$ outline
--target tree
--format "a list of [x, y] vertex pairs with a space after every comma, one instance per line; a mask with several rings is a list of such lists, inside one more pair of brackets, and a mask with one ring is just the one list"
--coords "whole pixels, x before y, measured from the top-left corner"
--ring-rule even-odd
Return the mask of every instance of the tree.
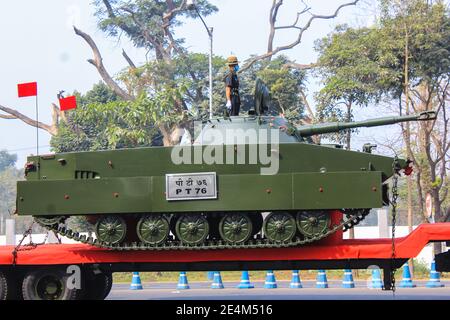
[[[4, 151], [0, 151], [0, 160], [9, 159], [5, 162], [9, 164], [1, 169], [0, 170], [0, 221], [4, 222], [4, 219], [14, 218], [16, 221], [16, 233], [22, 233], [31, 226], [33, 218], [29, 217], [17, 217], [13, 216], [16, 205], [16, 193], [17, 181], [22, 180], [24, 175], [23, 169], [17, 169], [14, 165], [17, 158], [17, 155], [10, 154]], [[34, 231], [40, 231], [40, 229], [35, 226]], [[0, 230], [1, 233], [4, 230]]]
[[17, 155], [8, 153], [6, 150], [0, 150], [0, 171], [2, 171], [9, 167], [10, 167], [14, 166], [17, 160]]
[[[140, 0], [132, 2], [119, 0], [113, 1], [104, 0], [95, 2], [100, 29], [105, 32], [108, 36], [116, 38], [122, 33], [138, 47], [147, 49], [149, 53], [153, 55], [154, 60], [139, 69], [123, 50], [123, 54], [129, 65], [129, 72], [123, 74], [121, 79], [125, 84], [127, 88], [122, 88], [117, 81], [112, 78], [103, 64], [100, 52], [93, 39], [87, 34], [75, 27], [75, 33], [84, 39], [93, 51], [94, 59], [88, 60], [98, 71], [105, 83], [119, 96], [125, 101], [136, 101], [144, 96], [148, 98], [162, 88], [168, 92], [175, 93], [183, 90], [184, 84], [177, 81], [175, 59], [185, 60], [187, 53], [183, 45], [183, 39], [175, 39], [173, 27], [182, 25], [181, 17], [197, 18], [197, 14], [187, 9], [186, 0], [180, 1], [171, 0], [161, 1]], [[171, 145], [177, 143], [179, 138], [176, 134], [180, 128], [180, 121], [174, 122], [172, 117], [166, 118], [154, 118], [158, 124], [158, 128], [163, 137], [163, 145]], [[166, 115], [168, 111], [173, 114], [186, 115], [188, 111], [188, 106], [181, 95], [170, 96], [171, 105], [165, 105], [167, 112], [155, 112], [154, 115]], [[218, 9], [205, 0], [197, 1], [197, 7], [200, 13], [205, 16], [214, 12]], [[190, 69], [186, 59], [184, 63], [187, 67], [186, 71], [194, 82], [198, 80], [194, 70]], [[203, 95], [203, 91], [197, 90], [198, 95]], [[152, 74], [146, 72], [150, 66]], [[130, 85], [137, 83], [139, 81], [140, 86]]]
[[[393, 96], [397, 98], [400, 111], [405, 113], [429, 110], [436, 110], [438, 117], [436, 121], [401, 126], [407, 154], [416, 164], [416, 173], [415, 178], [419, 209], [426, 221], [424, 202], [426, 193], [430, 193], [433, 200], [436, 221], [446, 221], [450, 214], [448, 203], [448, 191], [449, 187], [448, 168], [450, 143], [448, 137], [449, 126], [448, 103], [449, 99], [450, 51], [450, 21], [449, 12], [443, 1], [429, 1], [417, 0], [407, 1], [382, 1], [384, 12], [382, 23], [385, 35], [395, 39], [398, 47], [394, 52], [398, 58], [395, 69], [402, 81], [391, 89]], [[440, 248], [435, 247], [438, 253]]]
[[[319, 15], [312, 12], [310, 6], [303, 1], [302, 0], [303, 7], [296, 13], [295, 18], [291, 24], [286, 24], [278, 25], [277, 22], [280, 11], [284, 3], [284, 0], [273, 0], [269, 15], [269, 21], [270, 31], [268, 37], [268, 43], [266, 52], [262, 54], [254, 56], [247, 60], [245, 64], [241, 69], [241, 72], [245, 71], [255, 63], [261, 60], [269, 60], [274, 56], [285, 51], [292, 49], [301, 44], [304, 34], [311, 26], [315, 20], [326, 20], [335, 18], [343, 8], [356, 5], [360, 0], [357, 0], [339, 5], [332, 14], [326, 15]], [[296, 37], [291, 42], [275, 47], [273, 46], [276, 39], [276, 33], [281, 30], [294, 30], [298, 32]], [[300, 64], [290, 61], [288, 66], [304, 70], [309, 69], [315, 65], [314, 63], [310, 64]], [[304, 24], [301, 26], [301, 18], [306, 15], [309, 16]]]
[[[424, 220], [428, 220], [424, 214], [424, 201], [426, 192], [432, 194], [436, 221], [445, 221], [450, 213], [448, 206], [448, 169], [450, 145], [448, 139], [448, 112], [450, 61], [450, 33], [449, 12], [442, 1], [408, 0], [381, 0], [382, 16], [380, 22], [372, 28], [351, 29], [347, 28], [337, 30], [318, 45], [325, 68], [320, 70], [325, 77], [325, 85], [318, 96], [320, 101], [336, 102], [342, 99], [347, 106], [355, 97], [354, 93], [362, 93], [359, 100], [361, 105], [384, 100], [395, 106], [400, 114], [417, 113], [421, 111], [436, 110], [438, 117], [436, 121], [401, 124], [405, 150], [401, 152], [415, 163], [415, 188], [408, 183], [407, 201], [410, 209], [414, 203], [412, 193], [416, 191], [418, 209]], [[326, 115], [342, 116], [335, 107], [334, 103], [326, 104], [324, 110]], [[412, 225], [412, 212], [409, 219]]]
[[[95, 0], [94, 4], [96, 8], [99, 28], [109, 37], [118, 39], [124, 35], [137, 47], [147, 49], [146, 65], [162, 70], [168, 66], [176, 68], [183, 66], [185, 75], [194, 83], [200, 84], [206, 79], [195, 73], [197, 65], [191, 63], [193, 58], [183, 46], [184, 40], [175, 38], [174, 28], [180, 26], [187, 18], [198, 19], [197, 14], [193, 11], [187, 10], [186, 0], [167, 0], [163, 1], [143, 0], [130, 1], [120, 0]], [[247, 70], [258, 61], [270, 59], [275, 55], [300, 44], [303, 36], [315, 20], [323, 20], [335, 18], [343, 8], [357, 4], [359, 0], [343, 4], [337, 7], [333, 14], [325, 15], [318, 15], [311, 12], [311, 8], [307, 5], [300, 9], [293, 24], [287, 25], [277, 25], [278, 14], [283, 4], [283, 0], [273, 0], [269, 20], [271, 30], [268, 41], [268, 49], [266, 53], [252, 57], [241, 70]], [[110, 74], [104, 64], [100, 50], [91, 36], [75, 27], [75, 34], [79, 36], [89, 45], [93, 53], [93, 58], [88, 60], [97, 70], [105, 84], [119, 97], [124, 101], [133, 101], [139, 98], [142, 94], [126, 84], [136, 83], [138, 79], [143, 66], [137, 66], [123, 50], [122, 54], [128, 65], [120, 77], [115, 77]], [[34, 121], [13, 108], [0, 105], [0, 118], [7, 119], [19, 119], [31, 126], [37, 126], [56, 137], [61, 129], [63, 136], [79, 136], [78, 132], [68, 132], [72, 129], [70, 124], [66, 122], [67, 116], [66, 112], [61, 112], [56, 105], [51, 103], [52, 119], [50, 124]], [[188, 98], [176, 99], [170, 109], [178, 114], [206, 116], [206, 93], [203, 87], [197, 86], [194, 97], [189, 89], [186, 93], [192, 94]], [[170, 145], [176, 143], [185, 121], [178, 123], [171, 123], [159, 118], [159, 129], [164, 145]], [[299, 30], [298, 37], [291, 43], [273, 49], [277, 32], [284, 29]], [[177, 80], [177, 72], [158, 74], [159, 78], [152, 84], [159, 83], [163, 84], [172, 83], [172, 90], [180, 90], [179, 85], [173, 86], [173, 82]], [[205, 16], [217, 11], [217, 8], [206, 0], [197, 0], [196, 5], [200, 13]], [[223, 93], [215, 89], [213, 94], [215, 110], [219, 110], [222, 105]], [[307, 102], [304, 92], [300, 91], [300, 96], [307, 107], [308, 114], [306, 121], [311, 122], [314, 116]], [[315, 64], [303, 65], [287, 61], [286, 65], [299, 69], [307, 69]], [[303, 15], [310, 15], [303, 26], [299, 24]], [[140, 79], [141, 84], [145, 86], [144, 79]], [[196, 101], [189, 106], [189, 100]], [[151, 87], [152, 83], [146, 83]], [[60, 140], [59, 136], [54, 140]], [[178, 67], [174, 67], [175, 62]]]
[[306, 75], [305, 71], [291, 68], [285, 65], [290, 60], [285, 56], [281, 55], [271, 60], [262, 60], [255, 63], [241, 75], [241, 86], [240, 91], [243, 108], [243, 112], [254, 107], [254, 95], [256, 79], [259, 78], [267, 85], [271, 95], [271, 106], [269, 113], [273, 115], [283, 114], [288, 119], [299, 124], [303, 120], [304, 116], [305, 101], [303, 93], [305, 90]]
[[[340, 25], [332, 32], [326, 38], [316, 41], [316, 49], [319, 53], [316, 72], [322, 79], [323, 87], [316, 95], [316, 100], [318, 104], [317, 111], [319, 120], [334, 121], [353, 121], [353, 110], [354, 106], [365, 107], [372, 103], [378, 103], [383, 95], [397, 80], [397, 74], [379, 57], [385, 57], [391, 49], [391, 43], [386, 41], [375, 28], [350, 28], [345, 25]], [[351, 129], [344, 132], [330, 135], [333, 139], [341, 142], [345, 141], [346, 147], [349, 151], [351, 144]]]

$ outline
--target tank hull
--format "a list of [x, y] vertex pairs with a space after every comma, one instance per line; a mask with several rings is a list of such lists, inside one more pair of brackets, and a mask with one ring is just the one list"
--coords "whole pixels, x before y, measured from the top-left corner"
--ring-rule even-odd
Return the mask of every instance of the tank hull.
[[[359, 208], [374, 208], [381, 207], [386, 198], [386, 189], [382, 185], [392, 174], [393, 158], [303, 143], [278, 145], [278, 173], [271, 175], [261, 175], [261, 167], [269, 166], [258, 164], [238, 164], [238, 159], [247, 156], [251, 145], [233, 146], [234, 161], [229, 162], [225, 159], [228, 146], [223, 146], [223, 157], [213, 164], [195, 163], [194, 154], [208, 152], [208, 146], [185, 147], [191, 151], [192, 163], [174, 164], [172, 147], [159, 147], [96, 152], [69, 153], [40, 157], [29, 157], [29, 162], [39, 163], [39, 170], [29, 172], [26, 181], [18, 182], [17, 203], [18, 214], [38, 216], [145, 213], [258, 211]], [[166, 175], [172, 174], [214, 172], [217, 178], [217, 191], [215, 199], [196, 199], [177, 201], [168, 200], [166, 196]]]

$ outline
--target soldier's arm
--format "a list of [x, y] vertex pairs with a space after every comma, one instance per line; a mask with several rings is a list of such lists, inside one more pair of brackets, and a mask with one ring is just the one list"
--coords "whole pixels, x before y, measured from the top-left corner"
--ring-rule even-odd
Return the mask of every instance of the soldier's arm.
[[230, 86], [226, 86], [226, 96], [227, 100], [231, 100], [231, 88]]

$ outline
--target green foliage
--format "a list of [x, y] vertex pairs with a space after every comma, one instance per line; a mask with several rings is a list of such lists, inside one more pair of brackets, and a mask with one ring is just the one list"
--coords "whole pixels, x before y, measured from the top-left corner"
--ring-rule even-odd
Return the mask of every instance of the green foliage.
[[[110, 0], [110, 11], [103, 1], [95, 0], [94, 3], [97, 10], [96, 14], [99, 28], [109, 36], [117, 38], [121, 36], [123, 32], [134, 44], [137, 48], [146, 48], [151, 50], [155, 50], [157, 55], [161, 53], [161, 47], [166, 46], [168, 41], [164, 26], [166, 22], [164, 18], [165, 14], [170, 11], [167, 1], [143, 0], [130, 1], [120, 0]], [[181, 18], [187, 18], [198, 19], [197, 13], [193, 10], [181, 10], [175, 14], [168, 28], [171, 33], [174, 28], [183, 25]], [[202, 16], [207, 16], [212, 13], [217, 11], [217, 7], [211, 4], [206, 0], [197, 0], [196, 6]], [[179, 7], [183, 1], [180, 0], [172, 0], [174, 8]], [[183, 39], [175, 41], [179, 44], [183, 44]]]
[[85, 95], [81, 95], [80, 93], [76, 93], [77, 97], [77, 102], [79, 105], [100, 104], [104, 104], [110, 102], [116, 101], [121, 99], [103, 82], [101, 81], [93, 85], [92, 89], [88, 91]]
[[[148, 92], [154, 94], [159, 91], [169, 88], [179, 88], [183, 90], [183, 94], [180, 98], [179, 103], [172, 107], [181, 111], [188, 111], [189, 116], [195, 118], [207, 118], [209, 111], [209, 58], [207, 55], [198, 53], [189, 53], [181, 57], [177, 57], [169, 62], [163, 61], [153, 60], [135, 69], [128, 69], [122, 72], [119, 78], [134, 96], [138, 96], [144, 92]], [[223, 81], [226, 72], [225, 65], [225, 59], [214, 55], [213, 60], [213, 110], [217, 114], [225, 104], [225, 99], [224, 95], [225, 89]]]
[[10, 167], [14, 166], [17, 160], [17, 155], [8, 153], [6, 150], [0, 150], [0, 171], [2, 171]]
[[78, 108], [65, 113], [67, 121], [60, 121], [57, 135], [53, 136], [50, 143], [54, 152], [60, 152], [85, 151], [92, 150], [102, 150], [111, 148], [108, 143], [108, 139], [105, 132], [108, 126], [114, 119], [114, 115], [110, 114], [104, 113], [99, 106], [110, 103], [116, 103], [120, 102], [119, 97], [102, 82], [94, 85], [93, 88], [84, 95], [76, 93], [78, 104]]
[[318, 74], [323, 78], [323, 87], [316, 96], [318, 108], [319, 119], [330, 121], [348, 121], [353, 106], [366, 106], [372, 102], [379, 102], [383, 93], [391, 85], [397, 81], [396, 74], [390, 67], [390, 59], [385, 56], [392, 48], [391, 43], [382, 37], [376, 28], [367, 28], [353, 29], [344, 25], [338, 27], [327, 37], [316, 42], [316, 49], [320, 55], [318, 62]]
[[397, 74], [399, 81], [391, 86], [391, 91], [397, 98], [402, 92], [404, 80], [405, 58], [405, 47], [408, 46], [409, 58], [408, 75], [411, 83], [411, 87], [415, 87], [424, 81], [435, 84], [450, 74], [450, 18], [448, 9], [443, 1], [435, 1], [413, 0], [406, 1], [390, 0], [383, 0], [381, 4], [384, 13], [378, 31], [384, 39], [394, 44], [389, 52], [392, 70]]
[[[23, 180], [24, 173], [22, 169], [17, 169], [12, 165], [7, 167], [0, 171], [0, 219], [12, 218], [15, 210], [16, 204], [16, 189], [17, 181]], [[32, 219], [31, 217], [16, 217], [16, 232], [21, 233], [31, 225]], [[14, 154], [14, 162], [16, 158]]]
[[19, 170], [14, 167], [8, 167], [0, 172], [0, 214], [4, 216], [8, 216], [8, 214], [12, 214], [14, 212], [16, 191], [16, 182], [22, 179], [23, 175], [23, 171]]
[[176, 123], [182, 120], [185, 114], [173, 112], [173, 107], [185, 91], [185, 87], [175, 88], [166, 86], [153, 93], [141, 93], [136, 100], [130, 101], [117, 100], [104, 103], [93, 103], [86, 105], [82, 105], [75, 110], [70, 112], [67, 123], [61, 123], [58, 135], [52, 138], [51, 144], [55, 152], [81, 151], [94, 150], [116, 149], [132, 147], [148, 146], [161, 143], [158, 139], [158, 127], [163, 123]]
[[241, 99], [243, 105], [242, 110], [245, 112], [254, 107], [254, 95], [256, 80], [258, 77], [266, 84], [271, 94], [271, 107], [269, 111], [271, 114], [278, 115], [282, 112], [288, 120], [297, 121], [303, 116], [304, 107], [300, 92], [305, 89], [306, 76], [305, 72], [289, 68], [285, 66], [288, 61], [287, 57], [283, 56], [279, 56], [271, 61], [259, 61], [252, 65], [246, 72], [239, 75], [241, 88], [240, 87]]
[[[450, 74], [450, 20], [446, 9], [442, 2], [438, 1], [433, 5], [421, 0], [404, 1], [404, 9], [397, 11], [392, 9], [398, 1], [394, 0], [382, 1], [384, 15], [379, 25], [369, 28], [354, 29], [347, 26], [339, 26], [325, 38], [316, 42], [316, 49], [320, 55], [318, 62], [318, 74], [323, 78], [323, 87], [316, 96], [319, 118], [328, 121], [347, 121], [351, 115], [347, 112], [354, 106], [366, 106], [371, 103], [377, 103], [382, 99], [399, 99], [404, 91], [405, 53], [405, 46], [407, 41], [409, 50], [408, 75], [412, 88], [425, 81], [436, 84]], [[333, 136], [337, 140], [342, 140], [342, 136]]]

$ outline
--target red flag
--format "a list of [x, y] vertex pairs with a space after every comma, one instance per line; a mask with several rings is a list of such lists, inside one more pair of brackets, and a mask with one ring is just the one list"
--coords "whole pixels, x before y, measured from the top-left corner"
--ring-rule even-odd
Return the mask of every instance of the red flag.
[[78, 108], [77, 107], [77, 105], [76, 96], [68, 96], [70, 97], [60, 98], [59, 101], [60, 105], [60, 109], [61, 111], [65, 111]]
[[37, 96], [37, 82], [30, 82], [32, 83], [28, 83], [18, 84], [18, 94], [19, 98], [24, 97]]

